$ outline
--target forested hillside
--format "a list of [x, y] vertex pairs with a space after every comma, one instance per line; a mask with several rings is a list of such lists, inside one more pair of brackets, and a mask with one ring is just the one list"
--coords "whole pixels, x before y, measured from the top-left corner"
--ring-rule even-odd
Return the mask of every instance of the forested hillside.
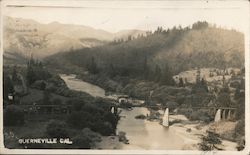
[[206, 22], [197, 22], [192, 25], [192, 27], [175, 27], [165, 30], [159, 26], [155, 32], [148, 32], [146, 36], [140, 35], [136, 38], [130, 37], [126, 40], [117, 40], [105, 45], [91, 48], [85, 48], [78, 50], [57, 54], [47, 58], [47, 63], [54, 67], [67, 66], [72, 71], [73, 68], [77, 70], [85, 70], [94, 74], [99, 73], [104, 73], [111, 77], [118, 75], [119, 76], [126, 76], [161, 82], [165, 84], [172, 84], [172, 75], [191, 68], [200, 67], [214, 67], [218, 68], [233, 67], [241, 68], [244, 64], [244, 35], [241, 33], [234, 30], [229, 30], [210, 25]]

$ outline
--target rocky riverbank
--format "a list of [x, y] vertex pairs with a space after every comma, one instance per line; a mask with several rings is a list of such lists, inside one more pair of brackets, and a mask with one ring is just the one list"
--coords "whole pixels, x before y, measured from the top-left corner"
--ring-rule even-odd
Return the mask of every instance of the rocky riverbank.
[[[199, 150], [199, 148], [197, 144], [201, 142], [201, 137], [202, 135], [206, 135], [206, 130], [212, 130], [210, 129], [216, 125], [214, 123], [208, 124], [203, 124], [196, 121], [190, 121], [183, 115], [170, 115], [170, 121], [174, 121], [178, 120], [182, 121], [179, 123], [175, 123], [169, 127], [169, 130], [174, 131], [175, 139], [172, 139], [173, 143], [176, 139], [180, 139], [183, 141], [176, 148], [180, 149], [181, 150]], [[96, 149], [125, 149], [123, 148], [130, 149], [146, 149], [133, 144], [123, 144], [125, 143], [119, 141], [119, 137], [117, 136], [109, 136], [107, 137], [102, 137], [102, 141], [96, 144]], [[224, 150], [235, 151], [236, 151], [237, 143], [228, 140], [222, 139], [222, 143], [219, 147]], [[217, 128], [222, 128], [222, 125], [230, 126], [233, 122], [223, 122], [221, 126], [217, 124]], [[159, 141], [161, 141], [160, 138]], [[148, 120], [143, 120], [146, 121]]]
[[[197, 144], [201, 142], [201, 136], [206, 134], [206, 131], [209, 130], [214, 129], [214, 123], [206, 124], [202, 123], [199, 121], [190, 121], [183, 115], [170, 115], [170, 122], [175, 122], [169, 128], [178, 136], [173, 139], [182, 139], [181, 145], [178, 141], [178, 149], [187, 150], [195, 150], [199, 149]], [[119, 87], [116, 87], [116, 91], [121, 92], [126, 92], [126, 90], [130, 90], [134, 93], [140, 97], [148, 93], [154, 88], [154, 84], [149, 82], [137, 81], [136, 82], [132, 80], [124, 87], [121, 87], [121, 85], [111, 80], [111, 83], [113, 83], [112, 88], [119, 85]], [[125, 144], [119, 141], [119, 137], [115, 136], [107, 137], [102, 137], [102, 141], [96, 145], [96, 149], [133, 149], [137, 148], [144, 149], [148, 147], [146, 144], [142, 144], [142, 146], [138, 146], [133, 144], [133, 140], [131, 140], [131, 144]], [[164, 97], [160, 95], [169, 94], [173, 96], [173, 97], [183, 95], [191, 93], [187, 88], [182, 88], [165, 86], [157, 87], [155, 85], [155, 91], [159, 98]], [[223, 139], [220, 148], [227, 150], [236, 150], [237, 143], [233, 142]], [[104, 86], [110, 82], [110, 79], [99, 81], [96, 75], [94, 78], [86, 81], [90, 81], [95, 80], [91, 83], [99, 83], [99, 86]], [[134, 121], [135, 117], [132, 118], [130, 118], [130, 123]], [[216, 127], [221, 129], [221, 124], [217, 124]], [[147, 124], [148, 120], [140, 120], [136, 119], [139, 121], [143, 121]], [[131, 135], [128, 132], [128, 139], [130, 140]], [[226, 124], [230, 124], [230, 121], [222, 124]], [[134, 125], [132, 125], [128, 123], [126, 127]], [[226, 132], [224, 128], [220, 130]], [[141, 113], [136, 113], [136, 116]], [[90, 76], [85, 76], [84, 78], [89, 77]], [[235, 129], [229, 128], [233, 131]], [[124, 116], [128, 117], [129, 115]], [[159, 124], [156, 126], [160, 126]], [[220, 137], [224, 138], [223, 136]], [[123, 127], [120, 128], [123, 129]], [[154, 126], [157, 124], [153, 125]]]

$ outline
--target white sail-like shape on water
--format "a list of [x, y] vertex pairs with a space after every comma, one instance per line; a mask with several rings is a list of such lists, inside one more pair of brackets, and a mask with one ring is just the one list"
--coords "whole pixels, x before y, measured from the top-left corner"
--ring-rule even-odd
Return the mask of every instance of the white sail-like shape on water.
[[113, 106], [111, 109], [111, 113], [113, 113], [114, 115], [115, 111], [114, 107]]
[[170, 109], [166, 108], [163, 118], [163, 120], [162, 125], [166, 127], [170, 126], [169, 125], [169, 110]]
[[221, 109], [218, 109], [216, 113], [214, 121], [217, 122], [221, 120]]

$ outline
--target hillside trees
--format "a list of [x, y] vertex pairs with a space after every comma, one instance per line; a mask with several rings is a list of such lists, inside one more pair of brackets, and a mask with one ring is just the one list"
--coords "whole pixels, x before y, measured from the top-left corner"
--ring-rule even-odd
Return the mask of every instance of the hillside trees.
[[91, 57], [91, 59], [89, 63], [87, 64], [87, 68], [90, 73], [94, 74], [98, 73], [98, 70], [97, 65], [95, 61], [95, 58], [93, 57]]
[[208, 27], [210, 25], [205, 21], [199, 21], [197, 22], [192, 25], [192, 29], [203, 29]]
[[76, 106], [79, 108], [74, 108], [72, 112], [68, 117], [67, 119], [67, 123], [71, 126], [75, 128], [80, 129], [88, 128], [95, 132], [97, 132], [105, 136], [110, 135], [115, 133], [115, 131], [118, 121], [119, 117], [116, 115], [111, 113], [109, 108], [108, 107], [98, 106], [100, 101], [98, 100], [94, 103], [87, 103], [80, 106]]
[[13, 94], [14, 92], [14, 86], [12, 81], [9, 75], [8, 77], [4, 71], [3, 76], [3, 98], [4, 100], [8, 100], [8, 94]]
[[[130, 78], [143, 79], [145, 80], [156, 81], [163, 84], [171, 85], [170, 79], [167, 77], [185, 70], [196, 67], [213, 67], [220, 68], [229, 66], [234, 67], [238, 67], [242, 65], [244, 61], [244, 45], [243, 47], [244, 37], [242, 33], [232, 30], [228, 30], [209, 26], [208, 22], [200, 21], [192, 25], [192, 28], [187, 27], [183, 28], [180, 26], [165, 30], [161, 27], [159, 27], [153, 32], [149, 32], [144, 36], [137, 37], [127, 41], [118, 41], [101, 46], [76, 50], [66, 53], [56, 55], [49, 58], [58, 61], [62, 61], [73, 68], [80, 68], [88, 71], [93, 74], [100, 74], [104, 73], [111, 78], [117, 76], [124, 76]], [[237, 57], [233, 56], [237, 52]], [[165, 66], [166, 62], [169, 68]], [[171, 68], [168, 73], [167, 69]], [[224, 55], [226, 51], [228, 55]]]
[[42, 62], [37, 61], [36, 63], [33, 58], [34, 57], [31, 57], [27, 64], [27, 69], [26, 76], [27, 84], [28, 86], [32, 85], [35, 81], [40, 80], [46, 80], [51, 77], [51, 75], [47, 69], [43, 67], [43, 66]]
[[19, 126], [24, 124], [24, 114], [23, 109], [19, 107], [16, 105], [9, 105], [5, 110], [4, 108], [3, 121], [4, 125], [9, 126]]
[[173, 74], [171, 70], [171, 69], [168, 64], [165, 64], [165, 65], [162, 76], [161, 75], [160, 83], [166, 85], [174, 85], [175, 83], [173, 79]]

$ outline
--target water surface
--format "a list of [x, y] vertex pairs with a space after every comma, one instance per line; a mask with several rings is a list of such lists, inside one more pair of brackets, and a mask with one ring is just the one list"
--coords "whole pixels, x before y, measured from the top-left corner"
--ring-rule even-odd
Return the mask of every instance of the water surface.
[[[146, 115], [150, 113], [147, 108], [141, 107], [137, 107], [130, 111], [128, 110], [122, 109], [121, 116], [122, 116], [117, 126], [117, 133], [120, 131], [126, 132], [126, 136], [129, 141], [129, 145], [122, 145], [122, 149], [169, 149], [173, 150], [176, 149], [182, 149], [185, 144], [184, 138], [176, 133], [174, 125], [168, 128], [164, 127], [157, 122], [148, 121], [148, 120], [135, 119], [135, 116], [142, 114]], [[97, 86], [81, 80], [75, 78], [75, 75], [70, 75], [60, 74], [61, 77], [65, 82], [69, 88], [74, 90], [81, 91], [88, 93], [93, 96], [98, 97], [110, 97], [105, 95], [105, 90]]]
[[76, 75], [72, 74], [68, 75], [64, 74], [60, 74], [60, 76], [65, 82], [69, 88], [73, 90], [85, 92], [95, 97], [105, 97], [105, 90], [97, 86], [81, 80], [76, 78]]

